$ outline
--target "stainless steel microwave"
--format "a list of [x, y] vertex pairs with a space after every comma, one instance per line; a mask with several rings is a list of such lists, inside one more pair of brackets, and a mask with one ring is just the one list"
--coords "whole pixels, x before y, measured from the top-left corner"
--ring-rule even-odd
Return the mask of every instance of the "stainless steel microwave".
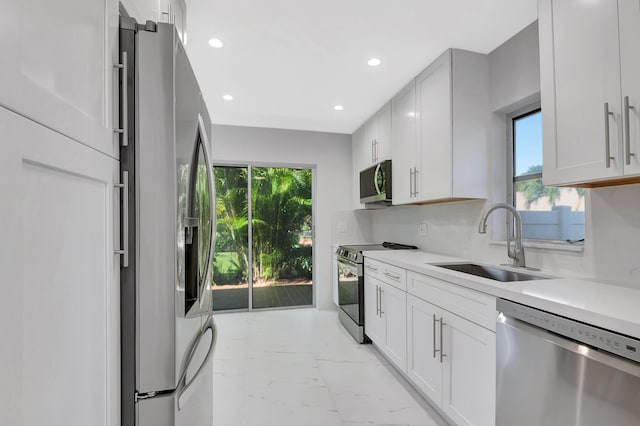
[[365, 204], [366, 207], [371, 208], [390, 206], [392, 202], [392, 175], [391, 160], [386, 160], [360, 172], [360, 202]]

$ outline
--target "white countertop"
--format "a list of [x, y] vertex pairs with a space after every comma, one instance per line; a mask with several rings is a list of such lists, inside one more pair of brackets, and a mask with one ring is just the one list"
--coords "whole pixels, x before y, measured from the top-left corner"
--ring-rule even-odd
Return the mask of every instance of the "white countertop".
[[[482, 265], [495, 266], [473, 261], [421, 251], [405, 250], [390, 250], [386, 251], [364, 251], [364, 256], [437, 278], [481, 292], [520, 303], [640, 339], [640, 290], [595, 282], [583, 279], [562, 278], [504, 283], [430, 265], [436, 263], [470, 262]], [[512, 269], [521, 272], [550, 276], [543, 271], [537, 272]]]

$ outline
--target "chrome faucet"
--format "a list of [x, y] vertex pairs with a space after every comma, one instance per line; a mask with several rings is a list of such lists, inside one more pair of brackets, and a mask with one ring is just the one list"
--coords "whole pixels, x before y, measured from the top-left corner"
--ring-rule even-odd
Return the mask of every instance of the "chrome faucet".
[[503, 203], [496, 203], [484, 211], [481, 217], [478, 229], [479, 234], [485, 234], [487, 229], [487, 221], [489, 214], [498, 209], [505, 209], [512, 213], [513, 218], [515, 222], [515, 234], [514, 232], [515, 246], [512, 251], [511, 245], [512, 241], [511, 236], [511, 229], [507, 229], [507, 252], [509, 258], [513, 259], [512, 266], [526, 268], [524, 249], [522, 245], [522, 232], [521, 217], [518, 211], [511, 205]]

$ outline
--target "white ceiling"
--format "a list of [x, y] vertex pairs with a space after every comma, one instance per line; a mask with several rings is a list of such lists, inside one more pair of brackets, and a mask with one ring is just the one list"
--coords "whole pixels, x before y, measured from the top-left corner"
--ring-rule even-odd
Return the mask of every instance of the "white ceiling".
[[[535, 20], [537, 16], [536, 0], [188, 0], [187, 5], [188, 51], [214, 123], [346, 133], [351, 133], [408, 82], [446, 49], [452, 47], [488, 53]], [[208, 45], [208, 40], [215, 36], [224, 42], [224, 48], [214, 49]], [[382, 64], [375, 68], [367, 66], [367, 60], [374, 56], [382, 59]], [[228, 93], [234, 97], [233, 102], [224, 101], [221, 96]], [[332, 108], [338, 104], [345, 106], [343, 111], [336, 111]]]

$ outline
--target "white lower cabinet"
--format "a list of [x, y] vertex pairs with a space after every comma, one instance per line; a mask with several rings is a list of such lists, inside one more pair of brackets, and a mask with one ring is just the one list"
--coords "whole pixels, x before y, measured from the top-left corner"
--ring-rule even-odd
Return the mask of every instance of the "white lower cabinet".
[[406, 372], [407, 337], [406, 332], [406, 292], [403, 291], [368, 274], [365, 278], [365, 333], [401, 371]]
[[442, 409], [458, 425], [495, 425], [495, 384], [496, 380], [495, 365], [495, 345], [496, 337], [495, 333], [451, 313], [444, 311], [441, 317], [443, 324], [442, 349], [444, 354], [443, 367], [443, 388]]
[[4, 389], [0, 391], [0, 425], [34, 426], [39, 425], [61, 426], [74, 425], [114, 426], [120, 424], [120, 315], [119, 256], [113, 253], [118, 243], [119, 191], [113, 187], [119, 180], [119, 162], [91, 147], [79, 143], [13, 112], [0, 107], [0, 127], [3, 137], [3, 152], [0, 158], [0, 216], [3, 221], [4, 244], [0, 248], [0, 269], [4, 276], [0, 283], [0, 333], [2, 340], [0, 372]]
[[435, 320], [441, 318], [441, 310], [437, 307], [416, 297], [409, 294], [407, 298], [407, 340], [408, 344], [407, 357], [408, 362], [407, 373], [413, 384], [435, 403], [440, 406], [442, 405], [442, 386], [443, 378], [442, 367], [437, 350], [439, 344], [438, 339], [438, 324]]
[[365, 259], [365, 332], [389, 360], [402, 371], [413, 385], [457, 425], [489, 426], [495, 423], [496, 370], [495, 365], [495, 297], [474, 291], [440, 279], [400, 269], [392, 265]]
[[407, 358], [408, 362], [407, 373], [413, 384], [435, 403], [458, 425], [493, 425], [495, 417], [495, 333], [412, 295], [407, 294]]

